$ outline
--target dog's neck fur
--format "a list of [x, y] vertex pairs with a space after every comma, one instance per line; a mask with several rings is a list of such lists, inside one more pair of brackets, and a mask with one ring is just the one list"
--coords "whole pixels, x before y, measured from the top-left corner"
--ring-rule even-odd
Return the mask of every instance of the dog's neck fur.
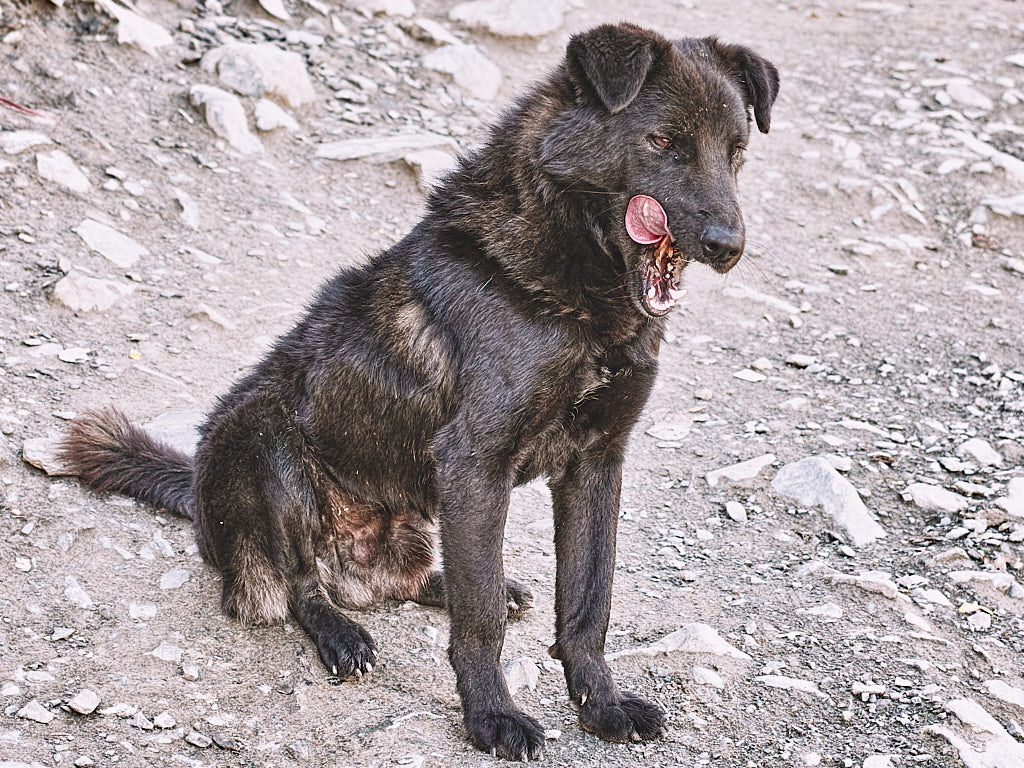
[[[539, 310], [548, 315], [576, 320], [589, 327], [592, 334], [599, 335], [613, 327], [634, 337], [652, 323], [660, 329], [662, 322], [642, 316], [629, 296], [625, 258], [608, 233], [613, 225], [610, 193], [558, 181], [543, 170], [537, 157], [536, 140], [574, 97], [561, 69], [496, 123], [487, 144], [466, 158], [450, 180], [431, 196], [429, 219], [454, 227], [476, 240], [481, 256], [495, 263], [510, 282], [533, 299]], [[586, 233], [585, 237], [568, 241], [565, 232]], [[635, 317], [636, 323], [623, 323], [622, 317]], [[513, 141], [513, 136], [527, 136], [528, 140]]]

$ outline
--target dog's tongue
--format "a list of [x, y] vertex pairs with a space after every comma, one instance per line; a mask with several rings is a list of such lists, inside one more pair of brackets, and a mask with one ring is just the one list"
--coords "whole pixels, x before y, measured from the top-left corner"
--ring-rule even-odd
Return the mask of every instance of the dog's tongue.
[[667, 222], [667, 216], [664, 210], [657, 200], [647, 195], [636, 195], [629, 201], [625, 217], [625, 226], [630, 237], [636, 242], [642, 244], [652, 244], [657, 242], [667, 235], [671, 235]]

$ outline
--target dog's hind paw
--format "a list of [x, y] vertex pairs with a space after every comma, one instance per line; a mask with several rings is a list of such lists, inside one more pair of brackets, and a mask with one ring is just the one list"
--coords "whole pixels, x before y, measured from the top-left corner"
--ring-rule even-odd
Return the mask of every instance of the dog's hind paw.
[[529, 609], [533, 607], [533, 596], [529, 589], [520, 583], [512, 579], [506, 579], [506, 593], [508, 616], [509, 619], [517, 619], [522, 617]]
[[534, 718], [516, 710], [510, 710], [499, 712], [489, 712], [466, 716], [466, 726], [470, 741], [479, 748], [492, 754], [506, 759], [523, 762], [542, 759], [543, 755], [544, 733], [540, 725]]
[[666, 734], [665, 713], [657, 706], [635, 694], [627, 692], [618, 692], [617, 700], [602, 705], [592, 699], [581, 706], [579, 715], [581, 727], [586, 731], [608, 741], [622, 743], [633, 741], [648, 741]]

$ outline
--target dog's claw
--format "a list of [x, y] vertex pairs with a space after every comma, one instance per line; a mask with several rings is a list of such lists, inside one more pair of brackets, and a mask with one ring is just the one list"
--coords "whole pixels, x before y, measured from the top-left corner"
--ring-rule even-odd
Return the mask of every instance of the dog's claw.
[[491, 757], [495, 757], [497, 756], [497, 752], [495, 747], [490, 748], [490, 755]]
[[642, 741], [642, 738], [639, 733], [635, 730], [631, 733], [630, 739], [634, 742], [638, 742]]
[[331, 669], [332, 675], [337, 676], [338, 674], [338, 669], [336, 665], [332, 665]]
[[587, 692], [583, 691], [585, 692], [581, 692], [580, 697], [580, 707], [585, 706], [586, 703], [588, 698]]
[[520, 755], [520, 762], [526, 763], [529, 762], [528, 754], [526, 750], [524, 749]]
[[368, 673], [372, 672], [375, 666], [371, 663], [367, 662], [365, 665], [365, 672]]

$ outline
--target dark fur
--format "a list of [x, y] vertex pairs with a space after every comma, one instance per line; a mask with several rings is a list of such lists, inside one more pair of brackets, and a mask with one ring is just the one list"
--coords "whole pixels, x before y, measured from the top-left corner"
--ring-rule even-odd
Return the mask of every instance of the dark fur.
[[[502, 535], [511, 487], [544, 474], [553, 493], [557, 560], [555, 657], [560, 659], [583, 728], [611, 741], [654, 738], [665, 727], [662, 711], [635, 695], [617, 690], [603, 657], [609, 615], [622, 462], [627, 440], [654, 383], [663, 324], [638, 302], [639, 266], [650, 254], [628, 238], [622, 221], [628, 200], [640, 192], [658, 198], [667, 212], [680, 254], [725, 272], [740, 256], [743, 229], [734, 183], [751, 110], [765, 132], [779, 81], [774, 67], [749, 50], [708, 39], [671, 41], [631, 25], [604, 26], [572, 38], [563, 64], [505, 115], [484, 148], [467, 158], [432, 197], [426, 217], [399, 243], [359, 269], [344, 270], [324, 286], [305, 317], [214, 409], [204, 427], [194, 460], [161, 446], [113, 411], [85, 416], [74, 425], [64, 451], [86, 483], [98, 489], [119, 491], [192, 517], [202, 553], [223, 575], [223, 608], [245, 622], [279, 622], [291, 612], [309, 633], [327, 667], [345, 677], [369, 671], [377, 657], [373, 639], [340, 608], [362, 609], [388, 599], [411, 599], [448, 607], [451, 619], [451, 655], [469, 737], [476, 745], [510, 758], [536, 758], [544, 742], [540, 724], [514, 707], [498, 664], [507, 617], [529, 606], [529, 592], [502, 575]], [[444, 573], [431, 572], [435, 533], [440, 537]], [[654, 133], [673, 137], [669, 151], [651, 144]], [[708, 244], [724, 231], [727, 244]]]

